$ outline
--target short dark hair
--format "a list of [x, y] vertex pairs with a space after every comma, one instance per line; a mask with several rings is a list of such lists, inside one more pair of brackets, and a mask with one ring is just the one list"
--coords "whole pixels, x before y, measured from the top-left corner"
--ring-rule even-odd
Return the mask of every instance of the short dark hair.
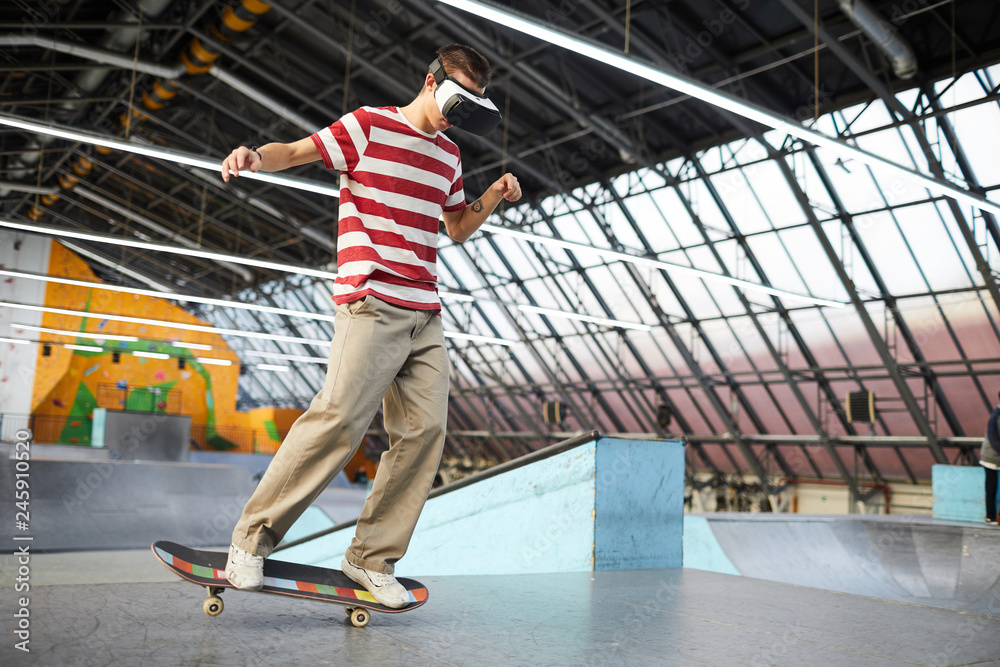
[[438, 49], [437, 54], [441, 60], [446, 74], [451, 75], [456, 71], [460, 71], [470, 78], [478, 87], [485, 89], [491, 81], [491, 69], [488, 60], [474, 49], [465, 45], [453, 43]]

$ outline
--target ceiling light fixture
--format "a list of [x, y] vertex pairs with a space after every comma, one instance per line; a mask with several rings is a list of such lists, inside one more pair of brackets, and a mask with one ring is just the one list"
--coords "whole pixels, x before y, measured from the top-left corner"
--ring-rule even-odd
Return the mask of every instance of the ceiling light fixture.
[[164, 359], [170, 359], [170, 354], [152, 352], [140, 351], [132, 351], [131, 353], [133, 356], [145, 358]]
[[234, 363], [230, 360], [212, 358], [196, 357], [196, 361], [203, 364], [208, 365], [226, 366], [230, 366]]
[[260, 305], [228, 300], [178, 294], [174, 292], [166, 293], [154, 290], [137, 289], [132, 287], [106, 284], [61, 277], [43, 275], [5, 269], [0, 269], [0, 276], [6, 276], [81, 287], [148, 296], [181, 302], [191, 302], [222, 307], [227, 307], [258, 312], [303, 317], [316, 320], [333, 322], [335, 316]]
[[329, 360], [325, 357], [313, 357], [302, 355], [295, 355], [252, 350], [238, 350], [237, 352], [242, 355], [253, 357], [275, 359], [280, 359], [305, 363], [327, 364]]
[[193, 349], [205, 351], [214, 349], [211, 345], [208, 345], [196, 343], [190, 343], [178, 341], [168, 341], [169, 344], [175, 347], [183, 348], [188, 349]]
[[469, 295], [448, 291], [444, 291], [439, 289], [438, 292], [440, 299], [462, 302], [472, 302], [477, 300], [476, 297]]
[[726, 283], [743, 289], [761, 292], [780, 297], [805, 301], [818, 305], [838, 308], [850, 305], [844, 302], [803, 295], [689, 267], [612, 250], [599, 248], [579, 243], [548, 237], [489, 224], [483, 224], [480, 229], [485, 232], [503, 235], [530, 242], [548, 245], [576, 252], [591, 253], [613, 260], [628, 262], [674, 273], [684, 273], [708, 280]]
[[215, 261], [223, 261], [250, 266], [335, 280], [337, 273], [293, 265], [254, 259], [250, 258], [188, 248], [152, 243], [100, 234], [83, 232], [23, 223], [0, 218], [0, 227], [15, 229], [31, 233], [50, 235], [61, 238], [71, 238], [147, 250], [198, 257]]
[[472, 342], [495, 344], [508, 347], [512, 347], [516, 345], [517, 341], [470, 334], [457, 332], [450, 332], [446, 331], [444, 334], [446, 338], [450, 338], [458, 340], [462, 340]]
[[26, 344], [32, 343], [36, 343], [36, 341], [32, 341], [21, 339], [10, 338], [4, 337], [0, 337], [0, 343]]
[[650, 331], [653, 327], [647, 324], [639, 323], [626, 322], [614, 319], [602, 318], [528, 305], [518, 305], [517, 308], [522, 311], [548, 316], [552, 316], [596, 324], [598, 325], [629, 329], [641, 331]]
[[82, 351], [99, 352], [104, 352], [104, 347], [83, 345], [71, 344], [63, 344], [63, 348]]
[[725, 92], [711, 88], [693, 79], [629, 57], [600, 43], [543, 23], [498, 5], [480, 0], [438, 0], [441, 2], [497, 24], [520, 32], [690, 96], [734, 114], [773, 128], [802, 140], [827, 149], [844, 158], [855, 159], [874, 168], [891, 171], [919, 184], [936, 193], [953, 198], [985, 212], [1000, 216], [1000, 205], [945, 181], [904, 166], [890, 160], [850, 145], [840, 140], [807, 128], [793, 120]]
[[141, 339], [133, 336], [128, 336], [108, 334], [102, 334], [98, 332], [78, 332], [66, 330], [48, 328], [18, 323], [11, 323], [10, 328], [66, 336], [70, 336], [95, 340], [99, 341], [103, 340], [133, 342], [137, 342]]
[[110, 314], [16, 303], [0, 301], [0, 307], [5, 307], [32, 311], [126, 322], [137, 324], [148, 325], [229, 336], [262, 339], [283, 342], [292, 342], [306, 344], [330, 346], [329, 340], [308, 339], [261, 332], [252, 332], [160, 320], [145, 318], [139, 318]]
[[253, 367], [259, 370], [279, 372], [288, 372], [291, 368], [288, 366], [265, 364], [258, 364]]
[[175, 293], [176, 291], [171, 287], [158, 282], [139, 272], [133, 270], [126, 266], [108, 259], [84, 247], [66, 240], [61, 240], [62, 245], [80, 255], [88, 258], [98, 263], [113, 269], [120, 274], [127, 275], [138, 281], [146, 284], [158, 290], [168, 293]]
[[[262, 339], [280, 342], [289, 342], [330, 347], [330, 340], [302, 338], [269, 333], [238, 330], [144, 318], [139, 318], [110, 314], [16, 303], [12, 302], [0, 301], [0, 307], [4, 307], [25, 310], [125, 322], [216, 334], [226, 336]], [[510, 346], [515, 345], [517, 341], [445, 331], [444, 338], [449, 338]]]
[[[167, 150], [121, 140], [98, 134], [47, 123], [42, 123], [26, 118], [13, 115], [0, 113], [0, 124], [36, 133], [137, 154], [216, 172], [220, 171], [222, 159], [213, 159], [171, 150]], [[240, 173], [242, 177], [313, 192], [323, 195], [338, 197], [339, 193], [339, 186], [330, 186], [307, 180], [274, 175], [268, 172], [252, 172], [248, 169]]]

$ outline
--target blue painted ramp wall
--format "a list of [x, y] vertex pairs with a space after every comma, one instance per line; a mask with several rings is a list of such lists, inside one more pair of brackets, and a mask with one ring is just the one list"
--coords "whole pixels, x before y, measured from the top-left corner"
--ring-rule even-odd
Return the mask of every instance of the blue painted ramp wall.
[[[601, 438], [429, 499], [420, 518], [406, 556], [396, 565], [397, 576], [418, 576], [468, 574], [515, 574], [635, 568], [679, 567], [682, 563], [681, 553], [684, 463], [682, 442]], [[306, 543], [280, 551], [276, 558], [337, 568], [354, 533], [353, 525]]]

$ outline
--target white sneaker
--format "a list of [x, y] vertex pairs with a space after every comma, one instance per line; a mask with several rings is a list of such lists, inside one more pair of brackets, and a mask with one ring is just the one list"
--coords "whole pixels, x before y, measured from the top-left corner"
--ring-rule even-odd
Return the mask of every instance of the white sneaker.
[[342, 560], [341, 569], [349, 578], [365, 587], [380, 604], [392, 608], [402, 608], [410, 602], [409, 592], [395, 579], [394, 575], [371, 571], [354, 565], [345, 558]]
[[261, 589], [264, 583], [263, 570], [264, 557], [256, 556], [232, 544], [229, 550], [229, 555], [225, 571], [227, 579], [237, 588], [243, 590], [256, 591]]

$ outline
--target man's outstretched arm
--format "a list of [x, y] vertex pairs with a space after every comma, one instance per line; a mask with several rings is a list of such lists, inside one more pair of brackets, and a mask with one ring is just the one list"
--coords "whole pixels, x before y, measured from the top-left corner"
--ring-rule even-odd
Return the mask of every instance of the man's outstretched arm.
[[498, 180], [477, 200], [460, 211], [450, 212], [444, 212], [442, 216], [448, 236], [456, 242], [461, 243], [471, 237], [480, 227], [495, 209], [501, 200], [512, 202], [518, 201], [521, 196], [521, 189], [516, 177], [507, 172]]
[[263, 171], [274, 172], [315, 161], [320, 160], [321, 156], [314, 142], [309, 136], [305, 138], [291, 143], [272, 143], [262, 146], [255, 152], [244, 146], [234, 149], [223, 162], [221, 168], [222, 179], [228, 183], [231, 173], [238, 177], [240, 169], [247, 169], [252, 172]]

